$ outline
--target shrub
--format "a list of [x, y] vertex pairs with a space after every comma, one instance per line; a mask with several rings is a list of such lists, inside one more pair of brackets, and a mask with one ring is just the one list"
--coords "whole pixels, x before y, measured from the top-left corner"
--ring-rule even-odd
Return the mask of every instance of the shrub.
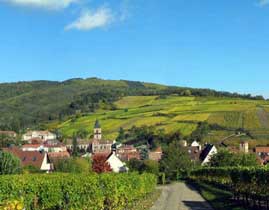
[[65, 209], [88, 210], [118, 210], [125, 209], [130, 205], [138, 201], [143, 197], [154, 190], [156, 186], [156, 177], [151, 174], [144, 174], [140, 175], [135, 173], [123, 174], [114, 174], [112, 173], [99, 175], [93, 174], [89, 175], [81, 174], [32, 174], [0, 176], [0, 204], [8, 200], [10, 201], [23, 199], [25, 209]]
[[3, 174], [17, 174], [21, 172], [21, 163], [19, 159], [11, 154], [11, 153], [6, 152], [2, 151], [0, 151], [0, 175]]
[[87, 173], [91, 172], [91, 169], [90, 162], [88, 159], [84, 158], [71, 158], [67, 159], [61, 159], [54, 161], [54, 165], [56, 172], [73, 173]]

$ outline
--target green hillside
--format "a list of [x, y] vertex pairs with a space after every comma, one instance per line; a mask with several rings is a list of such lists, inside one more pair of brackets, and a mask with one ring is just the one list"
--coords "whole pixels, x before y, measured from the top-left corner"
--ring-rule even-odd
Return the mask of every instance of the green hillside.
[[207, 122], [215, 127], [204, 140], [208, 142], [218, 142], [222, 139], [234, 133], [237, 129], [242, 128], [250, 133], [248, 135], [233, 137], [230, 140], [235, 144], [242, 140], [246, 139], [251, 140], [253, 144], [257, 144], [257, 142], [266, 143], [269, 138], [269, 102], [262, 100], [253, 100], [236, 98], [218, 97], [197, 97], [191, 96], [187, 97], [171, 95], [166, 97], [152, 96], [128, 96], [114, 102], [115, 110], [107, 110], [99, 109], [94, 113], [84, 114], [84, 116], [78, 116], [61, 123], [54, 123], [50, 124], [50, 128], [56, 128], [60, 129], [64, 136], [72, 136], [72, 134], [80, 129], [85, 129], [91, 134], [94, 122], [97, 118], [101, 122], [104, 134], [106, 138], [115, 139], [118, 134], [119, 128], [129, 129], [133, 126], [153, 125], [158, 129], [164, 129], [166, 133], [170, 133], [180, 131], [183, 135], [187, 137], [196, 129], [199, 122]]
[[[195, 127], [195, 123], [176, 123], [176, 121], [184, 121], [181, 119], [171, 119], [170, 114], [176, 117], [181, 108], [184, 112], [186, 107], [191, 110], [197, 105], [197, 99], [191, 98], [186, 99], [177, 97], [172, 97], [171, 95], [183, 96], [206, 97], [218, 97], [219, 100], [224, 97], [252, 99], [264, 99], [260, 96], [242, 95], [235, 93], [223, 92], [207, 89], [198, 89], [179, 87], [175, 87], [149, 83], [119, 80], [104, 80], [96, 78], [91, 78], [87, 79], [73, 79], [61, 82], [53, 81], [38, 81], [28, 82], [6, 83], [0, 84], [0, 130], [14, 130], [18, 132], [22, 132], [27, 128], [40, 128], [40, 123], [48, 123], [58, 121], [65, 121], [71, 117], [79, 113], [95, 113], [90, 115], [93, 119], [105, 113], [101, 111], [96, 115], [97, 110], [107, 110], [107, 118], [115, 118], [112, 124], [116, 123], [115, 130], [110, 131], [114, 136], [117, 129], [117, 125], [127, 127], [134, 124], [141, 125], [147, 120], [149, 124], [159, 123], [160, 124], [166, 122], [167, 125], [161, 125], [173, 130], [175, 126], [181, 128], [186, 135]], [[263, 108], [259, 112], [259, 116], [266, 125], [268, 118], [263, 119]], [[169, 115], [165, 115], [157, 117], [155, 116], [159, 111], [168, 112]], [[129, 122], [123, 123], [122, 119], [118, 119], [120, 116], [128, 118]], [[155, 100], [158, 96], [162, 97], [169, 96], [167, 99], [159, 100]], [[143, 115], [147, 115], [143, 122], [137, 119]], [[199, 100], [202, 106], [208, 106], [208, 104], [203, 104], [204, 99]], [[124, 111], [126, 107], [130, 110], [126, 116]], [[109, 122], [103, 124], [110, 129]], [[126, 97], [128, 96], [146, 96], [144, 97]], [[179, 104], [186, 104], [182, 107], [177, 105]], [[221, 118], [221, 116], [215, 116], [215, 118]], [[224, 110], [229, 112], [225, 106]], [[202, 118], [207, 116], [204, 114]], [[68, 131], [67, 134], [73, 131]], [[87, 118], [86, 121], [91, 120]], [[85, 119], [78, 119], [83, 121]], [[153, 116], [149, 115], [156, 114]]]

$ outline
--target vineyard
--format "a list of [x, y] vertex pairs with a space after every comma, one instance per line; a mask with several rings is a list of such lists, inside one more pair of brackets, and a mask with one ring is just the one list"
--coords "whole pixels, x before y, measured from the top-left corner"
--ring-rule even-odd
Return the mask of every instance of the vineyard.
[[190, 179], [201, 182], [200, 181], [213, 184], [223, 189], [227, 189], [234, 194], [234, 199], [241, 202], [246, 206], [250, 207], [254, 206], [260, 209], [264, 208], [269, 209], [269, 170], [265, 168], [241, 168], [237, 167], [235, 168], [204, 168], [195, 170], [191, 172]]
[[211, 130], [211, 135], [207, 136], [204, 142], [217, 143], [223, 138], [235, 133], [235, 130], [242, 128], [250, 132], [252, 138], [248, 136], [237, 137], [226, 143], [237, 145], [242, 140], [250, 141], [251, 146], [258, 144], [264, 140], [266, 145], [269, 136], [268, 129], [269, 116], [268, 101], [251, 100], [235, 98], [194, 97], [192, 96], [187, 97], [172, 95], [164, 98], [156, 96], [132, 96], [124, 97], [114, 103], [115, 110], [108, 110], [100, 109], [93, 113], [86, 113], [72, 118], [62, 122], [54, 122], [47, 125], [50, 130], [59, 129], [65, 137], [71, 137], [74, 132], [84, 129], [91, 135], [93, 125], [96, 119], [100, 120], [103, 130], [104, 138], [113, 139], [117, 137], [120, 127], [127, 130], [134, 126], [140, 127], [144, 125], [153, 126], [157, 129], [164, 129], [165, 133], [170, 133], [180, 131], [184, 136], [188, 136], [196, 129], [199, 122], [207, 122], [212, 125], [219, 125], [223, 130]]
[[1, 208], [1, 204], [14, 200], [22, 201], [25, 209], [60, 209], [93, 210], [100, 210], [104, 209], [109, 210], [118, 210], [125, 209], [133, 205], [145, 196], [154, 191], [156, 184], [156, 179], [154, 175], [148, 174], [139, 175], [134, 173], [129, 174], [106, 174], [100, 175], [90, 174], [54, 174], [50, 175], [46, 174], [42, 175], [28, 175], [0, 176], [0, 210]]

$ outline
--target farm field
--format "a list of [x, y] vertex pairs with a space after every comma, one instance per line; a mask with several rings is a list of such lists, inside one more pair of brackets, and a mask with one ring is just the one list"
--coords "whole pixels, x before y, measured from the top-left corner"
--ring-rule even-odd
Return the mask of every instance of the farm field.
[[[164, 129], [166, 133], [179, 131], [185, 136], [190, 135], [196, 128], [198, 123], [205, 121], [211, 124], [216, 124], [225, 128], [224, 131], [217, 131], [210, 134], [205, 140], [208, 142], [216, 142], [229, 135], [239, 128], [243, 128], [249, 131], [254, 137], [254, 139], [259, 139], [263, 140], [269, 139], [269, 102], [265, 101], [251, 100], [231, 98], [193, 97], [181, 97], [172, 95], [165, 98], [154, 96], [131, 96], [125, 97], [114, 103], [117, 110], [99, 110], [94, 113], [85, 114], [80, 117], [74, 117], [62, 123], [49, 124], [50, 128], [57, 128], [67, 137], [71, 137], [73, 133], [82, 128], [87, 130], [91, 133], [95, 120], [98, 119], [102, 125], [104, 137], [110, 139], [115, 139], [118, 133], [119, 128], [129, 129], [133, 126], [137, 126], [150, 125], [160, 129]], [[238, 142], [246, 137], [240, 137], [235, 140]]]

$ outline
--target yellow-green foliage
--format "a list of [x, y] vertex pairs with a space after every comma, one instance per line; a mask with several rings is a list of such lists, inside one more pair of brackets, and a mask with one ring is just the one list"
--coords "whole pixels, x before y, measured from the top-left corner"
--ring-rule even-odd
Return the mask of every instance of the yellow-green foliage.
[[11, 200], [5, 201], [1, 203], [0, 204], [0, 209], [3, 210], [23, 210], [24, 208], [23, 199], [19, 199], [21, 200]]
[[219, 112], [211, 114], [208, 120], [209, 123], [214, 124], [214, 123], [220, 125], [224, 127], [231, 128], [238, 128], [242, 127], [243, 119], [243, 114], [242, 112], [238, 112], [234, 111], [235, 112]]
[[[112, 174], [95, 175], [77, 174], [52, 174], [32, 175], [0, 176], [0, 204], [5, 207], [11, 206], [15, 205], [14, 201], [23, 198], [25, 209], [64, 209], [87, 210], [121, 210], [125, 209], [129, 206], [138, 201], [146, 195], [154, 191], [156, 186], [156, 177], [151, 174], [143, 174], [141, 175], [133, 173], [123, 174]], [[21, 203], [16, 206], [21, 207]], [[17, 210], [15, 208], [11, 210]]]
[[244, 128], [252, 130], [252, 129], [256, 129], [261, 128], [260, 122], [258, 117], [257, 114], [256, 108], [254, 109], [249, 110], [244, 113]]
[[189, 113], [191, 114], [187, 114], [177, 115], [174, 119], [173, 117], [173, 121], [194, 121], [199, 122], [206, 121], [210, 115], [210, 113]]
[[116, 106], [121, 109], [125, 108], [129, 108], [140, 107], [147, 105], [151, 105], [153, 101], [158, 96], [127, 96], [120, 100], [115, 103]]
[[257, 129], [261, 129], [265, 130], [265, 127], [260, 125], [259, 115], [257, 115], [257, 107], [264, 107], [264, 111], [269, 110], [269, 102], [264, 101], [224, 98], [202, 97], [182, 97], [173, 95], [163, 98], [156, 96], [132, 96], [124, 97], [115, 103], [118, 109], [116, 110], [98, 110], [96, 113], [76, 119], [67, 121], [63, 123], [57, 124], [53, 123], [49, 128], [58, 128], [63, 132], [64, 136], [72, 136], [73, 132], [83, 128], [92, 133], [94, 122], [97, 118], [101, 123], [105, 138], [112, 139], [116, 138], [119, 128], [129, 129], [133, 126], [153, 125], [157, 128], [164, 128], [166, 133], [178, 131], [182, 132], [185, 135], [189, 135], [197, 126], [198, 122], [206, 121], [212, 124], [217, 124], [226, 128], [236, 129], [239, 128], [244, 128], [256, 132]]

